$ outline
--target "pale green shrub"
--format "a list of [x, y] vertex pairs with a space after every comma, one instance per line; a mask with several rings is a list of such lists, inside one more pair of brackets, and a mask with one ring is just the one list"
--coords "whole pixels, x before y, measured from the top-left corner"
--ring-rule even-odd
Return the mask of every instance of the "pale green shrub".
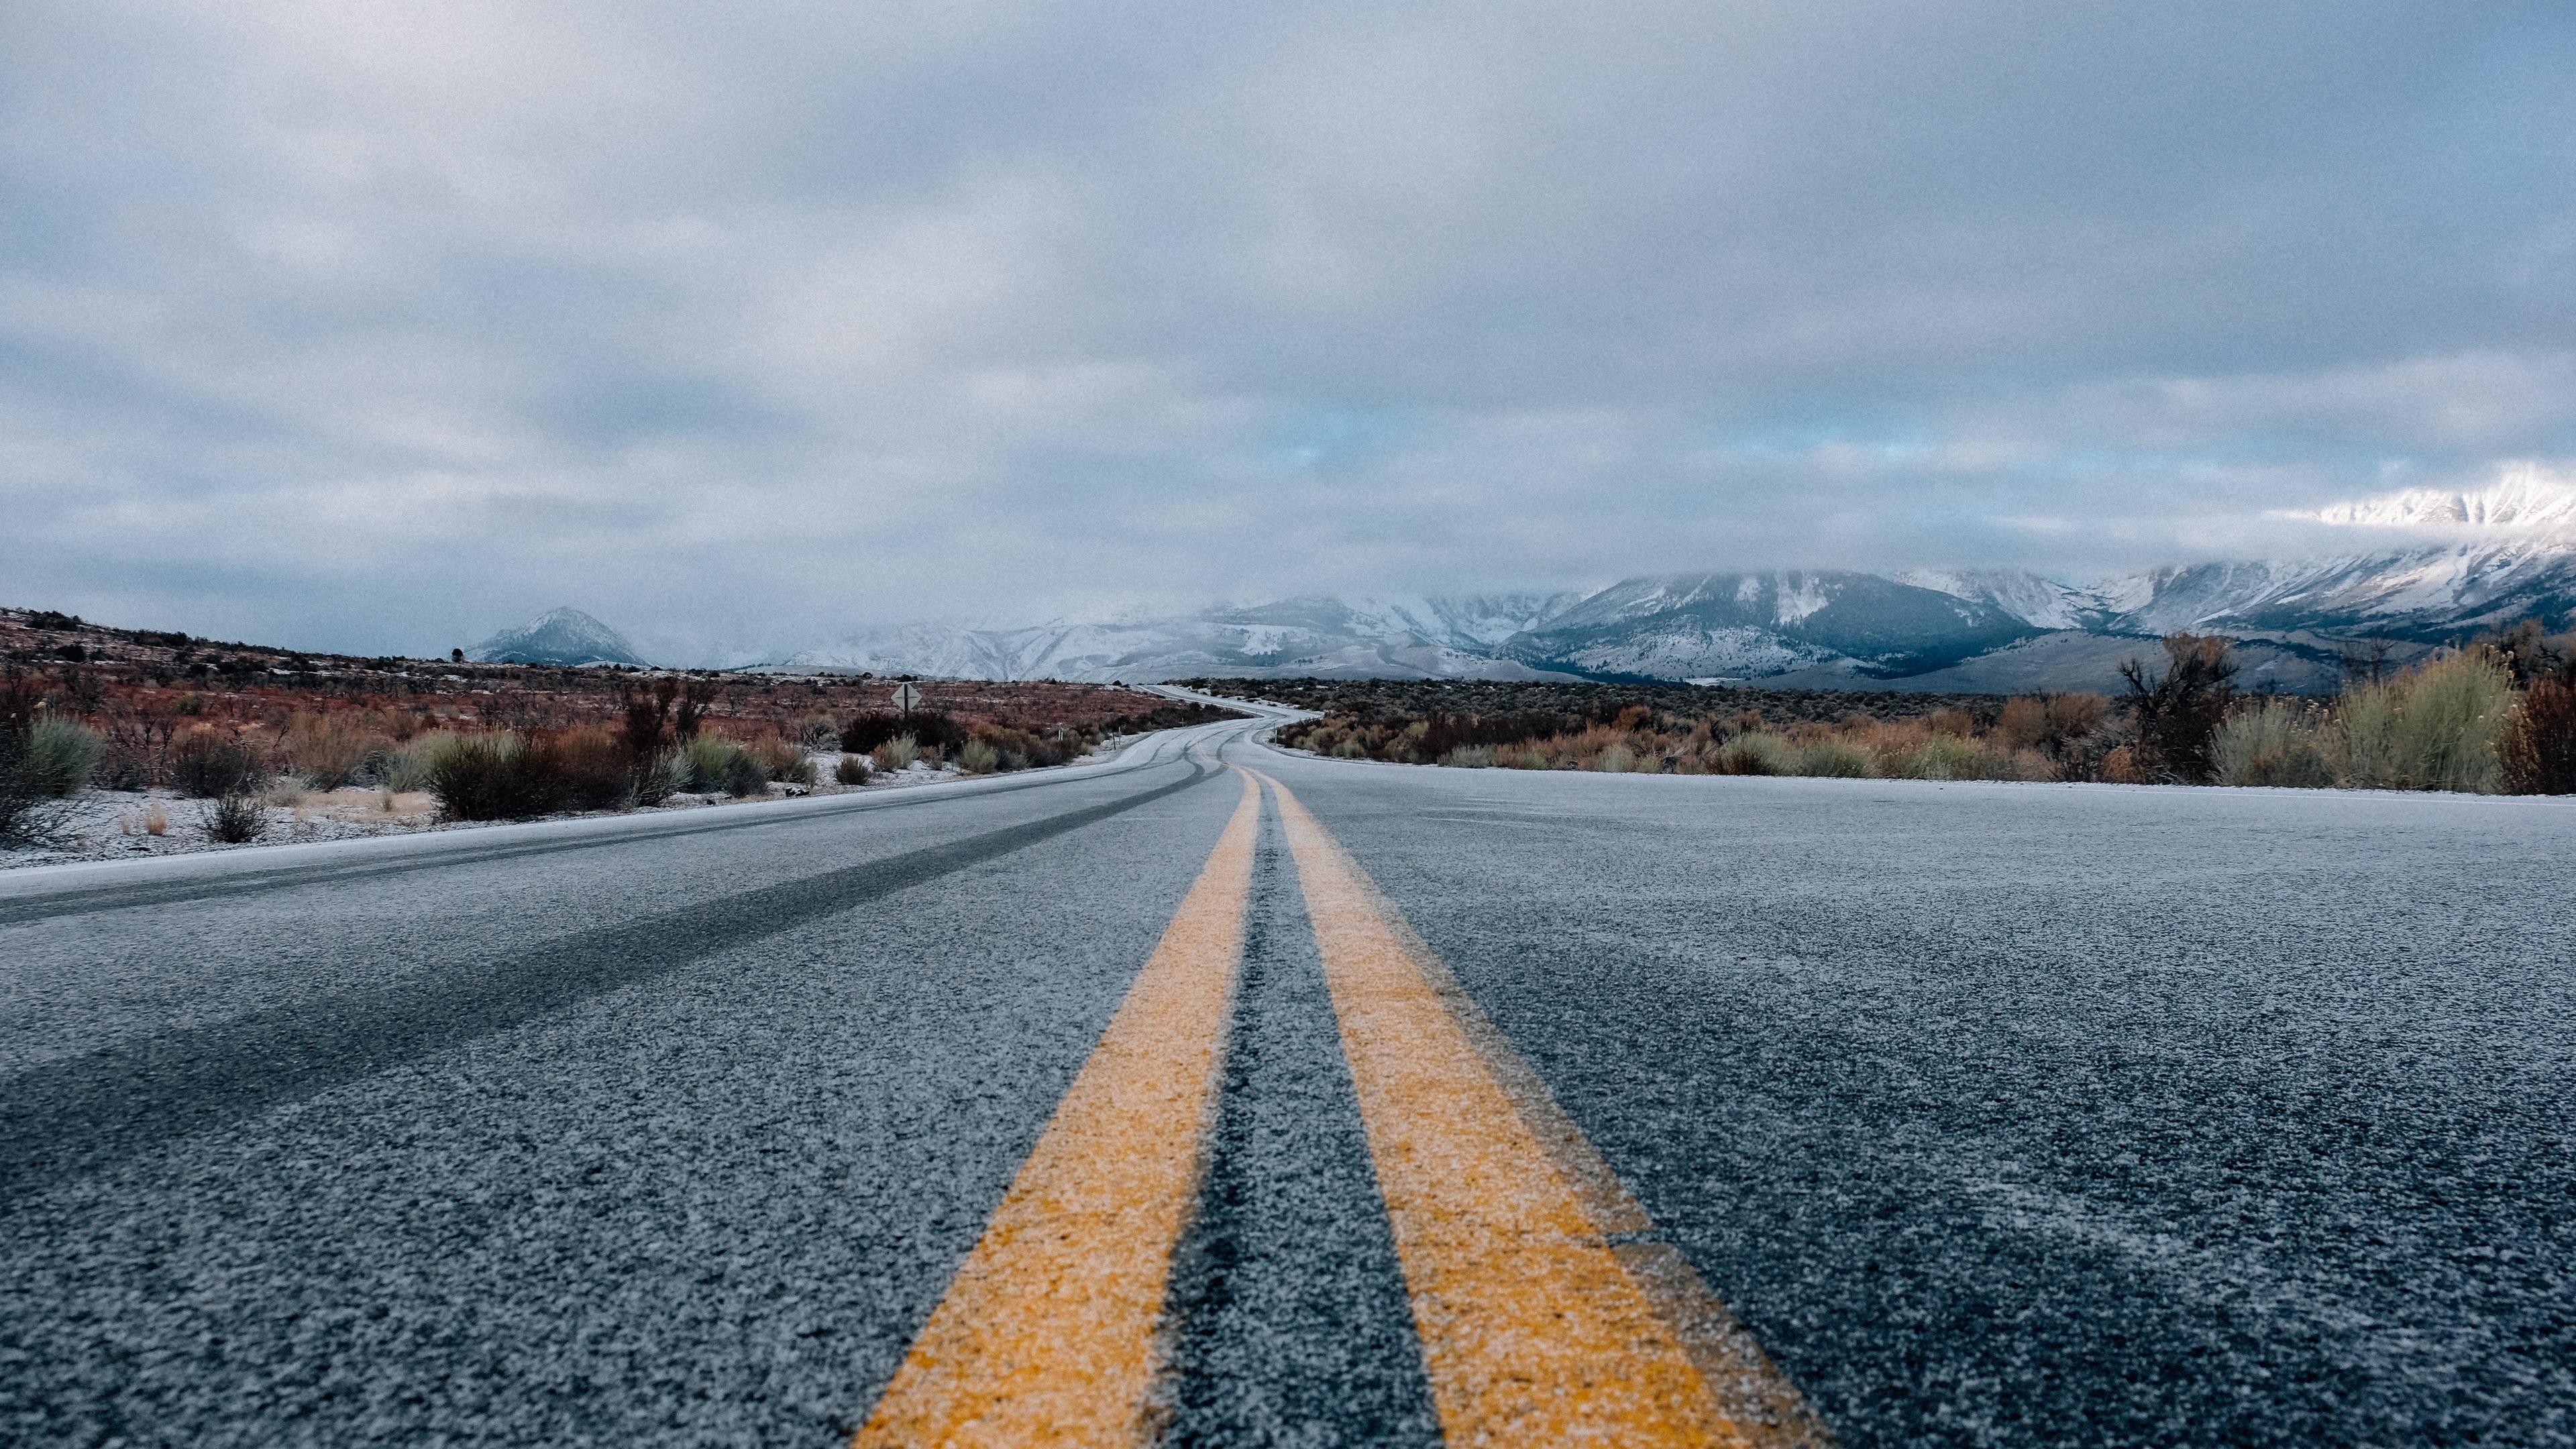
[[2344, 696], [2324, 754], [2345, 786], [2493, 793], [2502, 787], [2497, 742], [2511, 722], [2515, 699], [2509, 670], [2482, 651], [2459, 653], [2425, 663], [2384, 683], [2355, 689]]
[[376, 768], [379, 783], [384, 789], [398, 793], [406, 793], [427, 789], [436, 763], [444, 753], [456, 747], [461, 737], [451, 731], [439, 730], [420, 734], [382, 756]]
[[1858, 745], [1842, 739], [1823, 739], [1807, 745], [1800, 753], [1798, 773], [1807, 776], [1841, 778], [1867, 778], [1875, 774], [1871, 755]]
[[764, 792], [770, 777], [756, 755], [728, 737], [703, 730], [688, 740], [684, 750], [690, 769], [690, 789], [694, 792], [720, 792], [740, 796]]
[[1728, 774], [1774, 776], [1801, 774], [1800, 752], [1792, 743], [1779, 735], [1767, 732], [1749, 732], [1730, 739], [1719, 753], [1720, 768]]
[[2421, 666], [2411, 683], [2400, 711], [2397, 733], [2398, 753], [2406, 777], [2423, 789], [2494, 793], [2500, 789], [2502, 778], [2495, 744], [2509, 723], [2515, 699], [2510, 672], [2489, 654], [2482, 651], [2462, 653]]
[[880, 771], [898, 771], [906, 768], [919, 759], [921, 753], [915, 736], [906, 734], [880, 743], [871, 750], [870, 755], [873, 766]]
[[1489, 748], [1480, 746], [1459, 746], [1451, 750], [1438, 761], [1439, 765], [1456, 768], [1489, 768], [1495, 764], [1493, 751]]
[[2213, 740], [2212, 755], [2219, 784], [2233, 786], [2326, 787], [2334, 782], [2320, 745], [2318, 722], [2307, 703], [2285, 699], [2271, 699], [2235, 711], [2222, 723]]
[[1596, 757], [1591, 767], [1595, 771], [1609, 773], [1626, 773], [1635, 770], [1637, 763], [1637, 756], [1625, 744], [1613, 744]]
[[57, 799], [70, 796], [87, 787], [92, 771], [104, 750], [103, 737], [78, 721], [49, 714], [39, 714], [27, 734], [25, 768], [41, 794]]
[[970, 774], [989, 774], [999, 769], [1002, 762], [1000, 752], [981, 739], [969, 739], [959, 752], [958, 762], [962, 770]]
[[2023, 778], [2018, 760], [2007, 750], [1951, 734], [1935, 734], [1899, 754], [1890, 773], [1905, 778], [1941, 781], [1954, 780], [2013, 780]]

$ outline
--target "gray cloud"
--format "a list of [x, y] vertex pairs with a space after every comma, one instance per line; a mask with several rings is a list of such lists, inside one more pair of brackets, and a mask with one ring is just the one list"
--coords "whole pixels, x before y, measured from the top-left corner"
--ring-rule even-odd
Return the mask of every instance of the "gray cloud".
[[15, 598], [110, 618], [356, 649], [435, 649], [567, 600], [675, 647], [803, 638], [844, 624], [930, 615], [994, 618], [1317, 589], [1569, 585], [1646, 569], [1759, 564], [2017, 564], [2080, 571], [2282, 541], [2266, 512], [2576, 452], [2576, 23], [2560, 5], [1342, 7], [778, 5], [745, 17], [677, 4], [34, 4], [16, 6], [0, 56], [0, 562]]

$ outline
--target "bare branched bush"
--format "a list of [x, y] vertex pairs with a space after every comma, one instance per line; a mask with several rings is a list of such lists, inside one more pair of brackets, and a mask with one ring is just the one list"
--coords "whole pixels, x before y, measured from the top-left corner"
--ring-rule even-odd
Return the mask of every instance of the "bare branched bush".
[[2499, 742], [2498, 751], [2504, 788], [2514, 794], [2576, 794], [2576, 688], [2556, 678], [2542, 678], [2533, 683]]
[[2133, 752], [2138, 766], [2153, 777], [2191, 784], [2206, 783], [2212, 775], [2211, 745], [2233, 699], [2233, 679], [2238, 667], [2228, 638], [2178, 632], [2163, 639], [2169, 667], [2150, 681], [2145, 663], [2133, 657], [2119, 666], [2140, 735]]

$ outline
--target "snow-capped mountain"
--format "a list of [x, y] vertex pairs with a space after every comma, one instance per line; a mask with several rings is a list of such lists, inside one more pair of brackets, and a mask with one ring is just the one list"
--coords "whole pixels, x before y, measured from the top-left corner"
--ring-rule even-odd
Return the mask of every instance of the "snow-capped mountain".
[[2118, 662], [2175, 629], [2224, 633], [2242, 640], [2249, 682], [2291, 689], [2334, 688], [2341, 654], [2355, 640], [2395, 640], [2400, 656], [2535, 615], [2554, 630], [2576, 625], [2576, 488], [2529, 469], [2479, 491], [2416, 490], [2341, 504], [2295, 517], [2351, 544], [2316, 557], [2181, 565], [2088, 582], [2013, 570], [1793, 571], [1636, 576], [1590, 592], [1292, 599], [1173, 615], [990, 628], [918, 625], [853, 636], [767, 665], [782, 670], [1143, 681], [1196, 676], [1763, 679], [1798, 685], [1973, 690], [2113, 687]]
[[645, 663], [624, 636], [591, 615], [575, 608], [559, 607], [513, 629], [505, 629], [465, 651], [470, 659], [483, 662], [514, 661], [522, 663], [572, 665], [610, 663], [639, 665]]
[[770, 667], [785, 671], [909, 673], [955, 677], [1149, 680], [1197, 675], [1522, 678], [1533, 672], [1495, 653], [1501, 642], [1540, 624], [1583, 597], [1576, 592], [1439, 597], [1299, 598], [1246, 607], [1220, 606], [1178, 616], [1144, 616], [1106, 623], [1055, 622], [1011, 628], [950, 627], [920, 624], [856, 635], [822, 648], [799, 652]]
[[1664, 679], [1768, 675], [1847, 658], [1881, 673], [1904, 675], [1941, 667], [2031, 635], [2034, 625], [1986, 602], [1865, 573], [1801, 571], [1760, 574], [1705, 574], [1626, 580], [1501, 644], [1501, 653], [1537, 669], [1590, 676], [1620, 676]]

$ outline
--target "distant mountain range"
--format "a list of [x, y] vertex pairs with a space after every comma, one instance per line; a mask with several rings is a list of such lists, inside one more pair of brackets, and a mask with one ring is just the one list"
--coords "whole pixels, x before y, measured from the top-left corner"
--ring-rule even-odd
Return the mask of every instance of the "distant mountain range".
[[[828, 646], [740, 662], [766, 670], [1141, 682], [1194, 676], [1544, 678], [1760, 681], [1773, 686], [1985, 692], [2115, 687], [2121, 659], [2155, 652], [2153, 640], [2176, 629], [2224, 633], [2240, 639], [2247, 685], [2295, 692], [2333, 689], [2347, 649], [2384, 639], [2398, 663], [2440, 644], [2536, 614], [2553, 630], [2576, 626], [2576, 489], [2531, 474], [2477, 492], [2415, 491], [2335, 506], [2305, 519], [2353, 531], [2358, 548], [2323, 558], [2173, 566], [2096, 582], [2074, 583], [2023, 571], [1785, 571], [1637, 576], [1595, 591], [1503, 593], [1453, 597], [1305, 598], [1106, 622], [1063, 621], [1007, 629], [918, 625], [856, 634]], [[561, 610], [477, 647], [476, 657], [532, 657], [541, 636], [555, 657], [586, 651], [612, 659], [625, 641], [578, 611]]]

